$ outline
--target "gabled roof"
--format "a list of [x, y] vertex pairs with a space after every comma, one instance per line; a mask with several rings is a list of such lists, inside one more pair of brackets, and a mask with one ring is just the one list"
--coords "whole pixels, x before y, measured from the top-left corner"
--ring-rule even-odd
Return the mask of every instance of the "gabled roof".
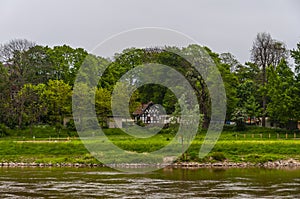
[[141, 104], [133, 113], [133, 115], [142, 115], [145, 111], [147, 109], [153, 105], [154, 103], [151, 101], [146, 104]]

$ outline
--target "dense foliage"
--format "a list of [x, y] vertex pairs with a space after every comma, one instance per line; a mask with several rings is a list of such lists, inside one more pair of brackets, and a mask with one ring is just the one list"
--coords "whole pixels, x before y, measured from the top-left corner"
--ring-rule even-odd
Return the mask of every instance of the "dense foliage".
[[[16, 128], [31, 127], [37, 124], [48, 124], [60, 131], [65, 119], [72, 116], [72, 92], [78, 70], [82, 65], [86, 64], [90, 66], [83, 71], [84, 75], [80, 75], [86, 83], [77, 87], [83, 91], [79, 94], [86, 95], [95, 94], [95, 109], [101, 126], [107, 126], [106, 119], [111, 113], [111, 96], [115, 85], [126, 72], [142, 64], [155, 63], [171, 66], [185, 77], [194, 89], [198, 99], [200, 112], [203, 116], [203, 125], [207, 128], [210, 118], [210, 99], [207, 87], [200, 74], [184, 58], [173, 52], [178, 51], [186, 55], [196, 52], [202, 47], [194, 44], [183, 48], [172, 47], [139, 49], [126, 49], [121, 53], [116, 55], [112, 60], [89, 54], [82, 48], [72, 48], [66, 45], [52, 47], [40, 46], [26, 40], [13, 40], [0, 46], [0, 116], [1, 136], [5, 135], [5, 127]], [[267, 33], [259, 33], [254, 41], [251, 53], [252, 61], [241, 65], [231, 53], [218, 54], [205, 47], [204, 48], [220, 71], [226, 91], [227, 107], [226, 120], [234, 120], [243, 130], [243, 123], [247, 120], [258, 119], [268, 117], [274, 125], [285, 128], [292, 128], [290, 123], [300, 121], [300, 108], [297, 104], [300, 99], [300, 43], [290, 53], [295, 63], [295, 73], [289, 62], [288, 51], [283, 43], [275, 40]], [[168, 115], [174, 113], [178, 100], [170, 89], [160, 85], [148, 84], [137, 89], [133, 94], [130, 100], [130, 109], [131, 113], [142, 103], [152, 102], [163, 105]], [[92, 73], [96, 73], [108, 64], [108, 68], [103, 73], [100, 81], [87, 77]], [[139, 80], [137, 75], [133, 74], [127, 81], [133, 83]], [[157, 73], [160, 78], [166, 78], [169, 74]], [[94, 91], [89, 89], [89, 85], [97, 85]], [[74, 127], [71, 120], [68, 126]]]

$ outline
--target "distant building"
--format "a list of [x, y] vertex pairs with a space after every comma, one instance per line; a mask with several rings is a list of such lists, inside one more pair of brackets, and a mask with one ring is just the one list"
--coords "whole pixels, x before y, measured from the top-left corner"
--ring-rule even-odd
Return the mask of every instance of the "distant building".
[[166, 124], [170, 123], [170, 116], [163, 113], [162, 112], [159, 106], [155, 104], [151, 101], [146, 104], [143, 104], [136, 109], [133, 113], [135, 123], [136, 122], [140, 121], [139, 120], [145, 124]]
[[134, 120], [130, 118], [131, 119], [126, 118], [123, 116], [108, 116], [107, 119], [108, 128], [122, 128], [126, 126], [131, 125], [134, 121]]
[[164, 114], [161, 110], [159, 106], [150, 101], [146, 104], [143, 104], [136, 109], [132, 114], [134, 118], [135, 119], [129, 118], [124, 117], [126, 116], [108, 116], [107, 119], [107, 123], [109, 128], [123, 128], [127, 126], [129, 126], [140, 121], [145, 124], [167, 124], [171, 122], [171, 117], [168, 115]]
[[[272, 128], [286, 128], [290, 130], [300, 129], [300, 121], [297, 121], [291, 120], [286, 123], [287, 124], [281, 125], [277, 122], [277, 123], [271, 120], [271, 118], [267, 117], [266, 118], [266, 123], [265, 127]], [[262, 124], [263, 123], [259, 122], [259, 126], [262, 126]], [[259, 121], [263, 120], [261, 119], [263, 118], [259, 118]]]

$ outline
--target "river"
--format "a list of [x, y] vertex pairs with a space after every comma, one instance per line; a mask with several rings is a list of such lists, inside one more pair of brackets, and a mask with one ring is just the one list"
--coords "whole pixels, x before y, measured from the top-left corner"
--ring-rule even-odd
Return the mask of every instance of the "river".
[[123, 173], [107, 168], [0, 168], [0, 198], [156, 198], [243, 198], [300, 198], [300, 169], [267, 169], [257, 168], [239, 169], [235, 168], [229, 169], [175, 169], [167, 168], [144, 174]]

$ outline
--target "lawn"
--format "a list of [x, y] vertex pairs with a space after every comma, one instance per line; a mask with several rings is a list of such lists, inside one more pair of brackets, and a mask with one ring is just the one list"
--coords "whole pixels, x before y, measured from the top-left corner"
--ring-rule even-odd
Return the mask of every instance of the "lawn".
[[[199, 132], [186, 153], [185, 157], [179, 157], [177, 161], [188, 161], [207, 162], [222, 161], [226, 159], [232, 162], [251, 162], [255, 163], [262, 162], [293, 158], [300, 159], [300, 134], [296, 131], [296, 140], [294, 132], [290, 132], [278, 129], [250, 128], [244, 132], [236, 132], [227, 126], [222, 133], [218, 141], [208, 156], [203, 159], [198, 159], [198, 154], [206, 133], [204, 130]], [[6, 137], [0, 138], [0, 162], [15, 162], [60, 163], [100, 163], [88, 151], [77, 136], [76, 132], [70, 132], [66, 130], [59, 132], [59, 134], [49, 127], [35, 127], [32, 136], [28, 130], [10, 132], [10, 136]], [[175, 137], [168, 129], [149, 138], [135, 138], [124, 133], [119, 129], [105, 129], [104, 131], [110, 141], [122, 149], [130, 152], [139, 153], [145, 153], [155, 151], [167, 145]], [[97, 141], [97, 135], [94, 140]]]

